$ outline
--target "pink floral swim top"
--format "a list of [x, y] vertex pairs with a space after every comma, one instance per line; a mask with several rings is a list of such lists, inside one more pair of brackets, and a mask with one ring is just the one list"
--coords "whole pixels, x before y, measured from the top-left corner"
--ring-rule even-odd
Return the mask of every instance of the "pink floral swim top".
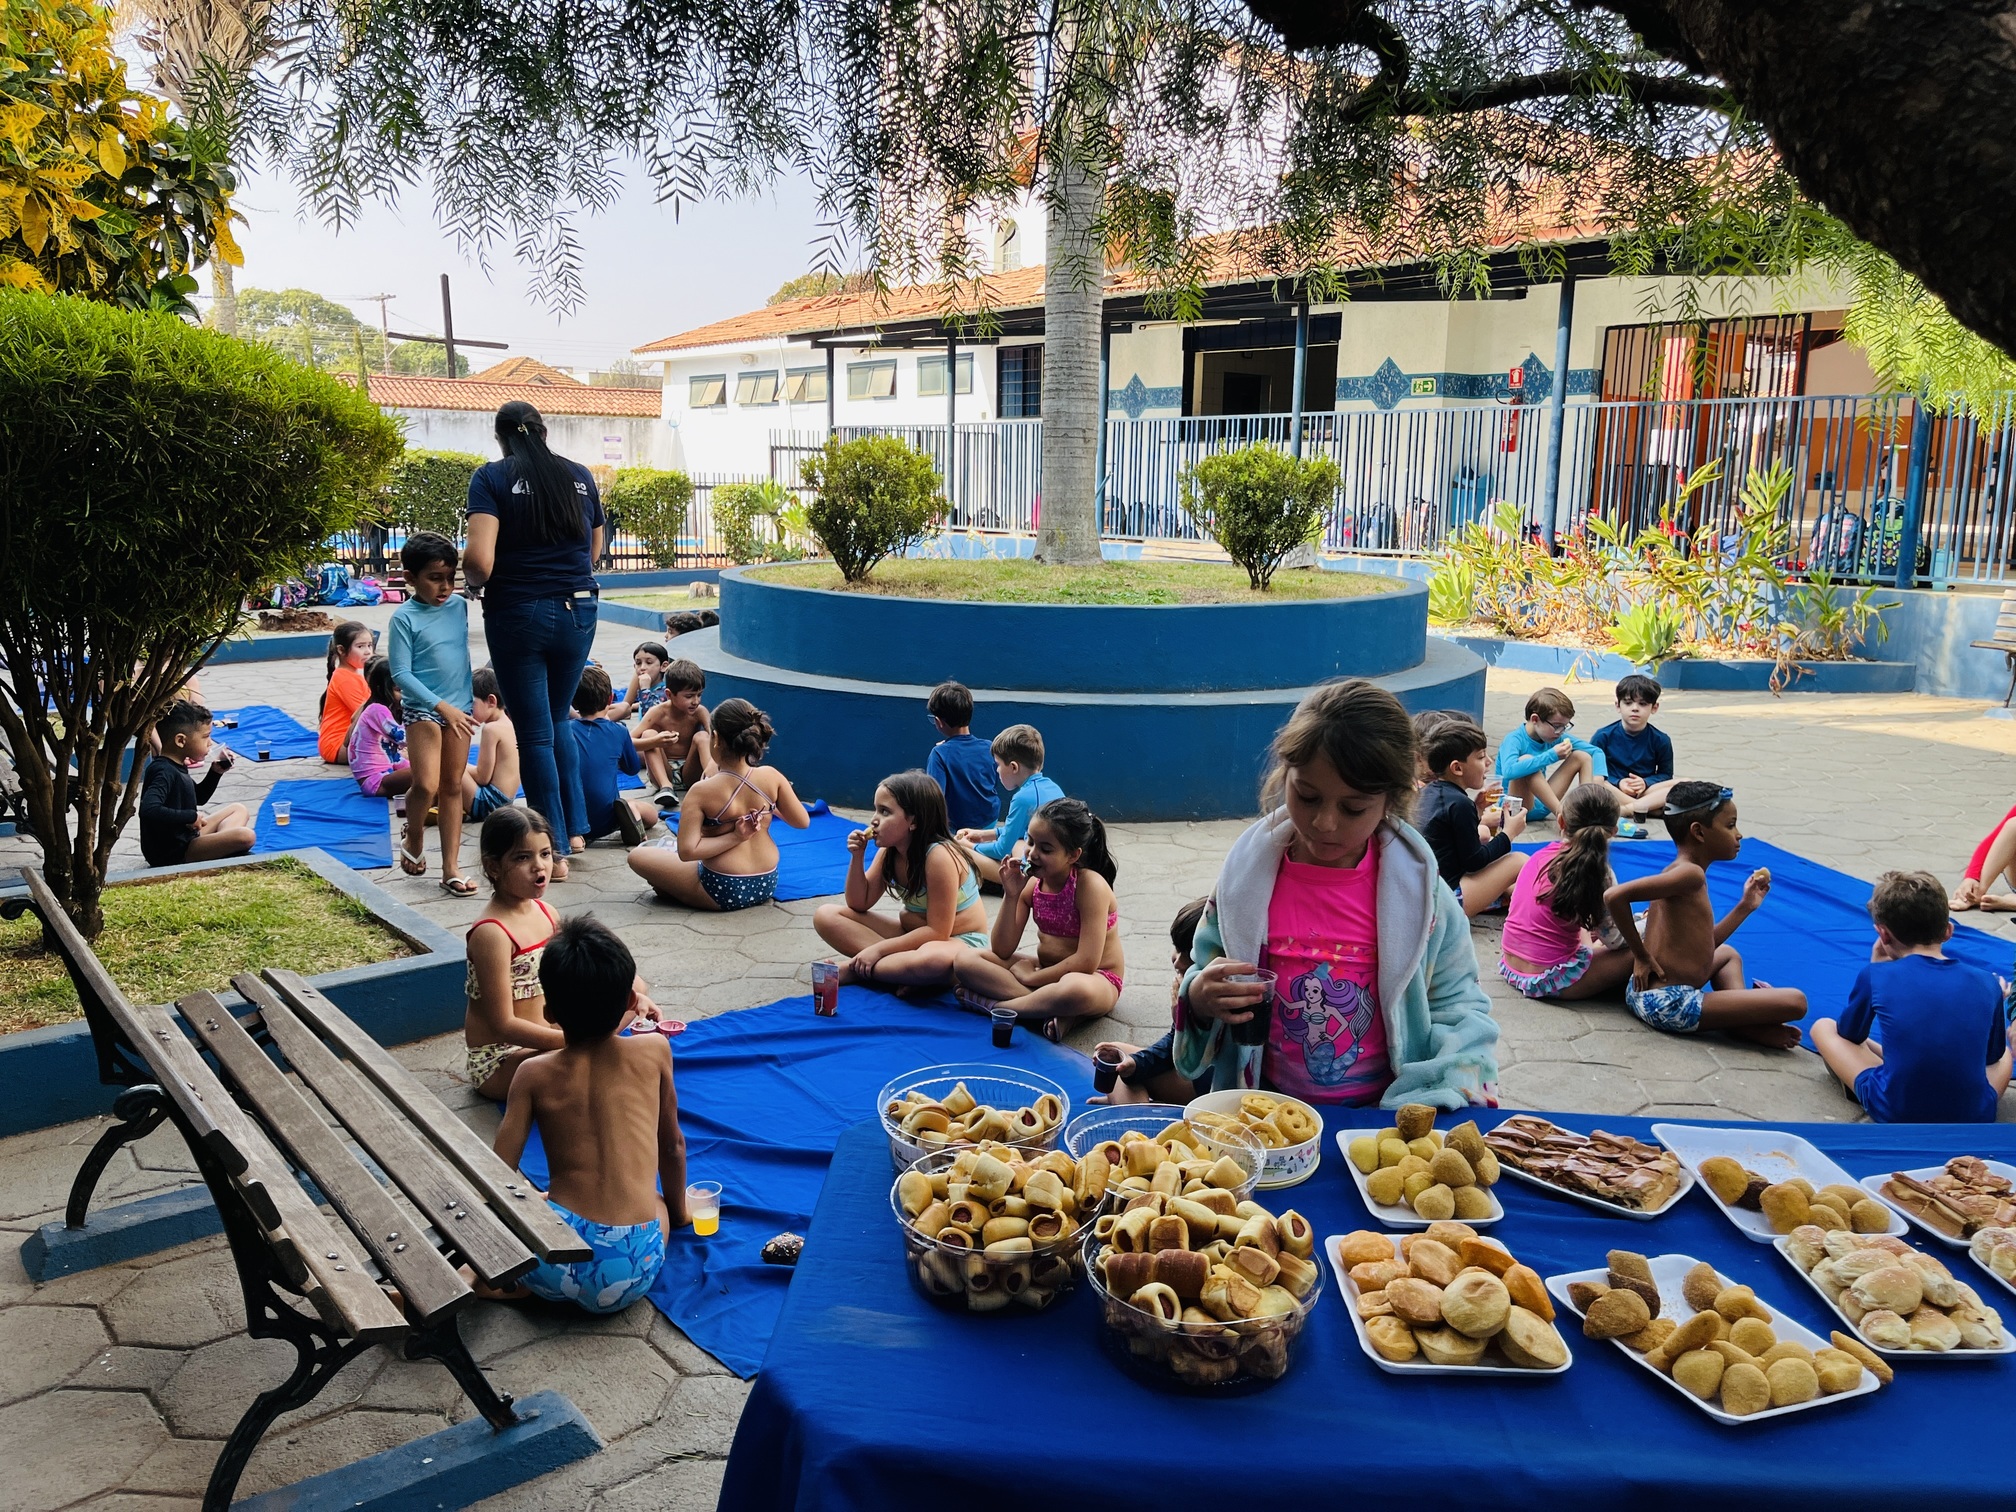
[[[1040, 932], [1055, 938], [1077, 938], [1081, 933], [1076, 896], [1079, 869], [1073, 867], [1063, 891], [1054, 893], [1046, 890], [1038, 878], [1032, 882], [1030, 894], [1030, 912]], [[1106, 928], [1110, 931], [1117, 923], [1117, 908], [1109, 910]]]
[[[495, 926], [504, 932], [512, 947], [509, 969], [510, 994], [514, 1001], [540, 996], [543, 990], [539, 977], [539, 971], [547, 941], [542, 940], [530, 946], [522, 945], [500, 920], [484, 917], [470, 926], [467, 935], [473, 935], [475, 929], [487, 925]], [[468, 964], [466, 976], [466, 994], [472, 1002], [481, 997], [474, 962]], [[543, 900], [536, 900], [552, 926], [557, 927], [559, 920], [557, 914]]]

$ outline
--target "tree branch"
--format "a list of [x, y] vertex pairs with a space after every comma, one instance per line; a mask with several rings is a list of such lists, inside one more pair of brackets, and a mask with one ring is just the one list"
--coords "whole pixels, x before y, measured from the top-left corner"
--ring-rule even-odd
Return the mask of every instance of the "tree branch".
[[1402, 116], [1426, 116], [1482, 112], [1528, 101], [1574, 95], [1612, 94], [1642, 105], [1671, 105], [1692, 109], [1727, 112], [1732, 103], [1722, 87], [1682, 76], [1626, 73], [1608, 69], [1558, 69], [1501, 81], [1461, 94], [1442, 96], [1426, 91], [1381, 92], [1376, 80], [1347, 109], [1347, 118], [1362, 119], [1382, 109]]

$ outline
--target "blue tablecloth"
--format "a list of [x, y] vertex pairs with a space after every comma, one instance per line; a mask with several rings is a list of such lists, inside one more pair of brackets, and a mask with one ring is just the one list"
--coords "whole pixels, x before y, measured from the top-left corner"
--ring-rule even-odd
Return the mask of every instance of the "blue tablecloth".
[[[1769, 867], [1774, 883], [1765, 903], [1730, 938], [1750, 978], [1805, 991], [1809, 1004], [1802, 1032], [1817, 1018], [1840, 1016], [1859, 970], [1868, 964], [1875, 933], [1866, 910], [1873, 884], [1827, 867], [1767, 842], [1745, 839], [1735, 860], [1711, 864], [1706, 875], [1710, 899], [1718, 918], [1735, 905], [1752, 870]], [[1946, 954], [2003, 978], [2012, 975], [2012, 948], [2009, 940], [1958, 922]], [[1666, 839], [1612, 844], [1611, 865], [1620, 881], [1631, 881], [1661, 871], [1673, 861], [1675, 847]], [[1495, 962], [1482, 962], [1486, 970], [1495, 970]]]
[[[1867, 1397], [1768, 1422], [1722, 1427], [1608, 1345], [1570, 1335], [1576, 1363], [1559, 1378], [1398, 1378], [1382, 1373], [1360, 1350], [1330, 1271], [1288, 1378], [1254, 1397], [1201, 1400], [1154, 1391], [1120, 1372], [1101, 1351], [1096, 1303], [1084, 1285], [1049, 1313], [961, 1317], [936, 1310], [909, 1287], [887, 1201], [892, 1169], [878, 1129], [851, 1128], [838, 1148], [785, 1309], [734, 1441], [719, 1512], [877, 1512], [941, 1502], [962, 1512], [1049, 1507], [1225, 1512], [1227, 1508], [1324, 1509], [1352, 1504], [1698, 1512], [1754, 1508], [2009, 1508], [2016, 1483], [2004, 1435], [2016, 1400], [2016, 1361], [1901, 1362], [1895, 1384]], [[1509, 1180], [1498, 1187], [1508, 1215], [1490, 1231], [1545, 1276], [1601, 1264], [1610, 1247], [1702, 1257], [1782, 1311], [1825, 1334], [1832, 1315], [1773, 1249], [1743, 1237], [1698, 1190], [1651, 1223], [1610, 1217]], [[2016, 1126], [1819, 1125], [1796, 1128], [1856, 1176], [1972, 1153], [2016, 1160]], [[1300, 1188], [1261, 1195], [1273, 1209], [1299, 1208], [1322, 1236], [1372, 1226], [1329, 1136], [1321, 1169]], [[1650, 1135], [1648, 1120], [1561, 1114], [1563, 1126]], [[1968, 1276], [2013, 1321], [2009, 1297], [1982, 1274]], [[1954, 1251], [1956, 1272], [1976, 1270]]]

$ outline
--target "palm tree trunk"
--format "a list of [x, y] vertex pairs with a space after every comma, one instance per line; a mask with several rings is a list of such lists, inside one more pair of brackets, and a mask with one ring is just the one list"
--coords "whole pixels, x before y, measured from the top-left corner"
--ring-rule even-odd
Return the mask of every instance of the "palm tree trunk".
[[1036, 549], [1036, 559], [1053, 564], [1086, 564], [1101, 561], [1096, 468], [1101, 410], [1100, 349], [1103, 308], [1104, 260], [1099, 224], [1103, 204], [1104, 176], [1096, 167], [1060, 156], [1051, 166], [1054, 182], [1046, 229], [1045, 346], [1041, 385], [1041, 520]]
[[238, 332], [238, 318], [233, 268], [220, 257], [213, 260], [213, 302], [208, 324], [211, 328], [224, 334], [235, 336]]

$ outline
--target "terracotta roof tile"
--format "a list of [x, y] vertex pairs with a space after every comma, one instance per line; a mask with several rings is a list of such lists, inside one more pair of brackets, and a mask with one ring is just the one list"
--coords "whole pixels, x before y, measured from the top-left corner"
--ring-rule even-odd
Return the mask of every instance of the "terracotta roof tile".
[[568, 374], [527, 356], [509, 357], [482, 370], [469, 375], [469, 381], [588, 387]]
[[661, 389], [605, 388], [571, 383], [499, 383], [476, 378], [453, 379], [393, 374], [370, 374], [367, 389], [373, 401], [387, 408], [493, 411], [508, 401], [522, 400], [549, 414], [657, 417], [663, 412]]

